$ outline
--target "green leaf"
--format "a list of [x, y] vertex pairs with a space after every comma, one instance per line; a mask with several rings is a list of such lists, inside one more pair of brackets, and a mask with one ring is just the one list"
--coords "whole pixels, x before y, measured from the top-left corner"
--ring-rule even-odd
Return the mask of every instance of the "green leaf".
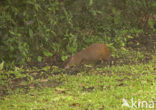
[[0, 64], [0, 70], [2, 70], [4, 66], [4, 62], [3, 60]]
[[37, 62], [41, 62], [42, 60], [42, 56], [38, 56], [37, 60], [39, 61]]
[[54, 55], [50, 52], [46, 50], [47, 51], [43, 51], [44, 56], [50, 57], [48, 56], [52, 56]]
[[50, 66], [46, 66], [42, 68], [43, 70], [48, 71], [50, 68]]
[[33, 32], [32, 29], [29, 28], [29, 36], [32, 37], [33, 36]]
[[35, 8], [38, 12], [38, 10], [40, 6], [37, 4], [35, 4]]
[[93, 4], [93, 0], [90, 0], [89, 2], [89, 6], [91, 6]]
[[153, 27], [155, 22], [152, 20], [148, 20], [148, 24], [149, 24], [152, 29]]
[[63, 56], [61, 57], [62, 61], [64, 61], [69, 57], [67, 56]]
[[152, 7], [156, 7], [156, 2], [153, 2], [151, 5]]
[[15, 35], [15, 33], [13, 31], [9, 30], [9, 33], [13, 35]]
[[112, 11], [114, 15], [116, 12], [116, 8], [114, 7], [112, 7]]

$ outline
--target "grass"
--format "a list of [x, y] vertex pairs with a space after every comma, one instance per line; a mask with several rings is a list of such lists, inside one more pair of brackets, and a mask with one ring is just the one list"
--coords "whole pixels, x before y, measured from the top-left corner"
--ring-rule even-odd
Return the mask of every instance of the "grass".
[[[89, 71], [79, 71], [76, 75], [62, 74], [54, 75], [50, 73], [49, 77], [37, 79], [30, 78], [31, 81], [23, 83], [31, 88], [27, 93], [24, 88], [17, 88], [13, 90], [9, 90], [9, 95], [4, 96], [0, 98], [0, 110], [105, 110], [103, 109], [110, 110], [114, 110], [147, 109], [156, 109], [156, 94], [156, 70], [155, 61], [152, 61], [147, 64], [127, 65], [97, 68], [90, 68]], [[131, 107], [122, 106], [124, 98]], [[36, 87], [32, 84], [38, 84], [39, 82], [40, 87]], [[51, 72], [54, 72], [53, 68]]]

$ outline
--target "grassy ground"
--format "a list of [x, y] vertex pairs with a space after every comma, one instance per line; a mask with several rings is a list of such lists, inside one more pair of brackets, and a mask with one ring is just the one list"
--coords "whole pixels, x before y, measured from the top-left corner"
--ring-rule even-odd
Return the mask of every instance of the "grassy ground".
[[[13, 72], [14, 72], [18, 75], [15, 77], [21, 77], [14, 80], [9, 80], [10, 78], [3, 80], [7, 76], [3, 75], [6, 71], [1, 71], [1, 79], [2, 81], [0, 90], [3, 86], [3, 94], [1, 90], [0, 106], [0, 110], [105, 110], [119, 110], [142, 109], [156, 109], [156, 60], [154, 59], [147, 63], [133, 64], [109, 66], [93, 68], [89, 66], [85, 69], [81, 71], [67, 71], [61, 70], [56, 67], [51, 68], [45, 67], [39, 70], [35, 69], [31, 69], [25, 70], [17, 68], [15, 71], [11, 71], [7, 73], [9, 77], [12, 77]], [[127, 102], [129, 106], [122, 106], [124, 101]], [[73, 74], [67, 74], [71, 72]]]

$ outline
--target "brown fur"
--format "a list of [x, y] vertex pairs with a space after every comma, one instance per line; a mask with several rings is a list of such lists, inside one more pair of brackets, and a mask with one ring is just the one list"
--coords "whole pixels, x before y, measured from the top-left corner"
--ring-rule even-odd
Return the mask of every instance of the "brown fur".
[[65, 69], [69, 68], [71, 66], [75, 65], [79, 65], [83, 63], [94, 63], [98, 61], [99, 60], [106, 60], [108, 61], [110, 57], [110, 52], [109, 48], [105, 45], [100, 43], [95, 43], [93, 44], [81, 51], [72, 56], [71, 57], [69, 60], [70, 61], [66, 64]]

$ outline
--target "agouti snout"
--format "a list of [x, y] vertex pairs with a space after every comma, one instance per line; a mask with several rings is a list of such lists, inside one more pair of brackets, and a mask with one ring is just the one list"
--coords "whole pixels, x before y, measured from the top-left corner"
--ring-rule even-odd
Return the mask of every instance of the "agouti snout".
[[107, 62], [110, 58], [110, 54], [111, 54], [109, 49], [106, 45], [99, 43], [95, 43], [93, 44], [92, 44], [88, 47], [72, 56], [67, 60], [69, 60], [65, 67], [65, 69], [69, 68], [71, 66], [75, 65], [79, 65], [83, 63], [94, 63], [100, 60], [107, 60]]

